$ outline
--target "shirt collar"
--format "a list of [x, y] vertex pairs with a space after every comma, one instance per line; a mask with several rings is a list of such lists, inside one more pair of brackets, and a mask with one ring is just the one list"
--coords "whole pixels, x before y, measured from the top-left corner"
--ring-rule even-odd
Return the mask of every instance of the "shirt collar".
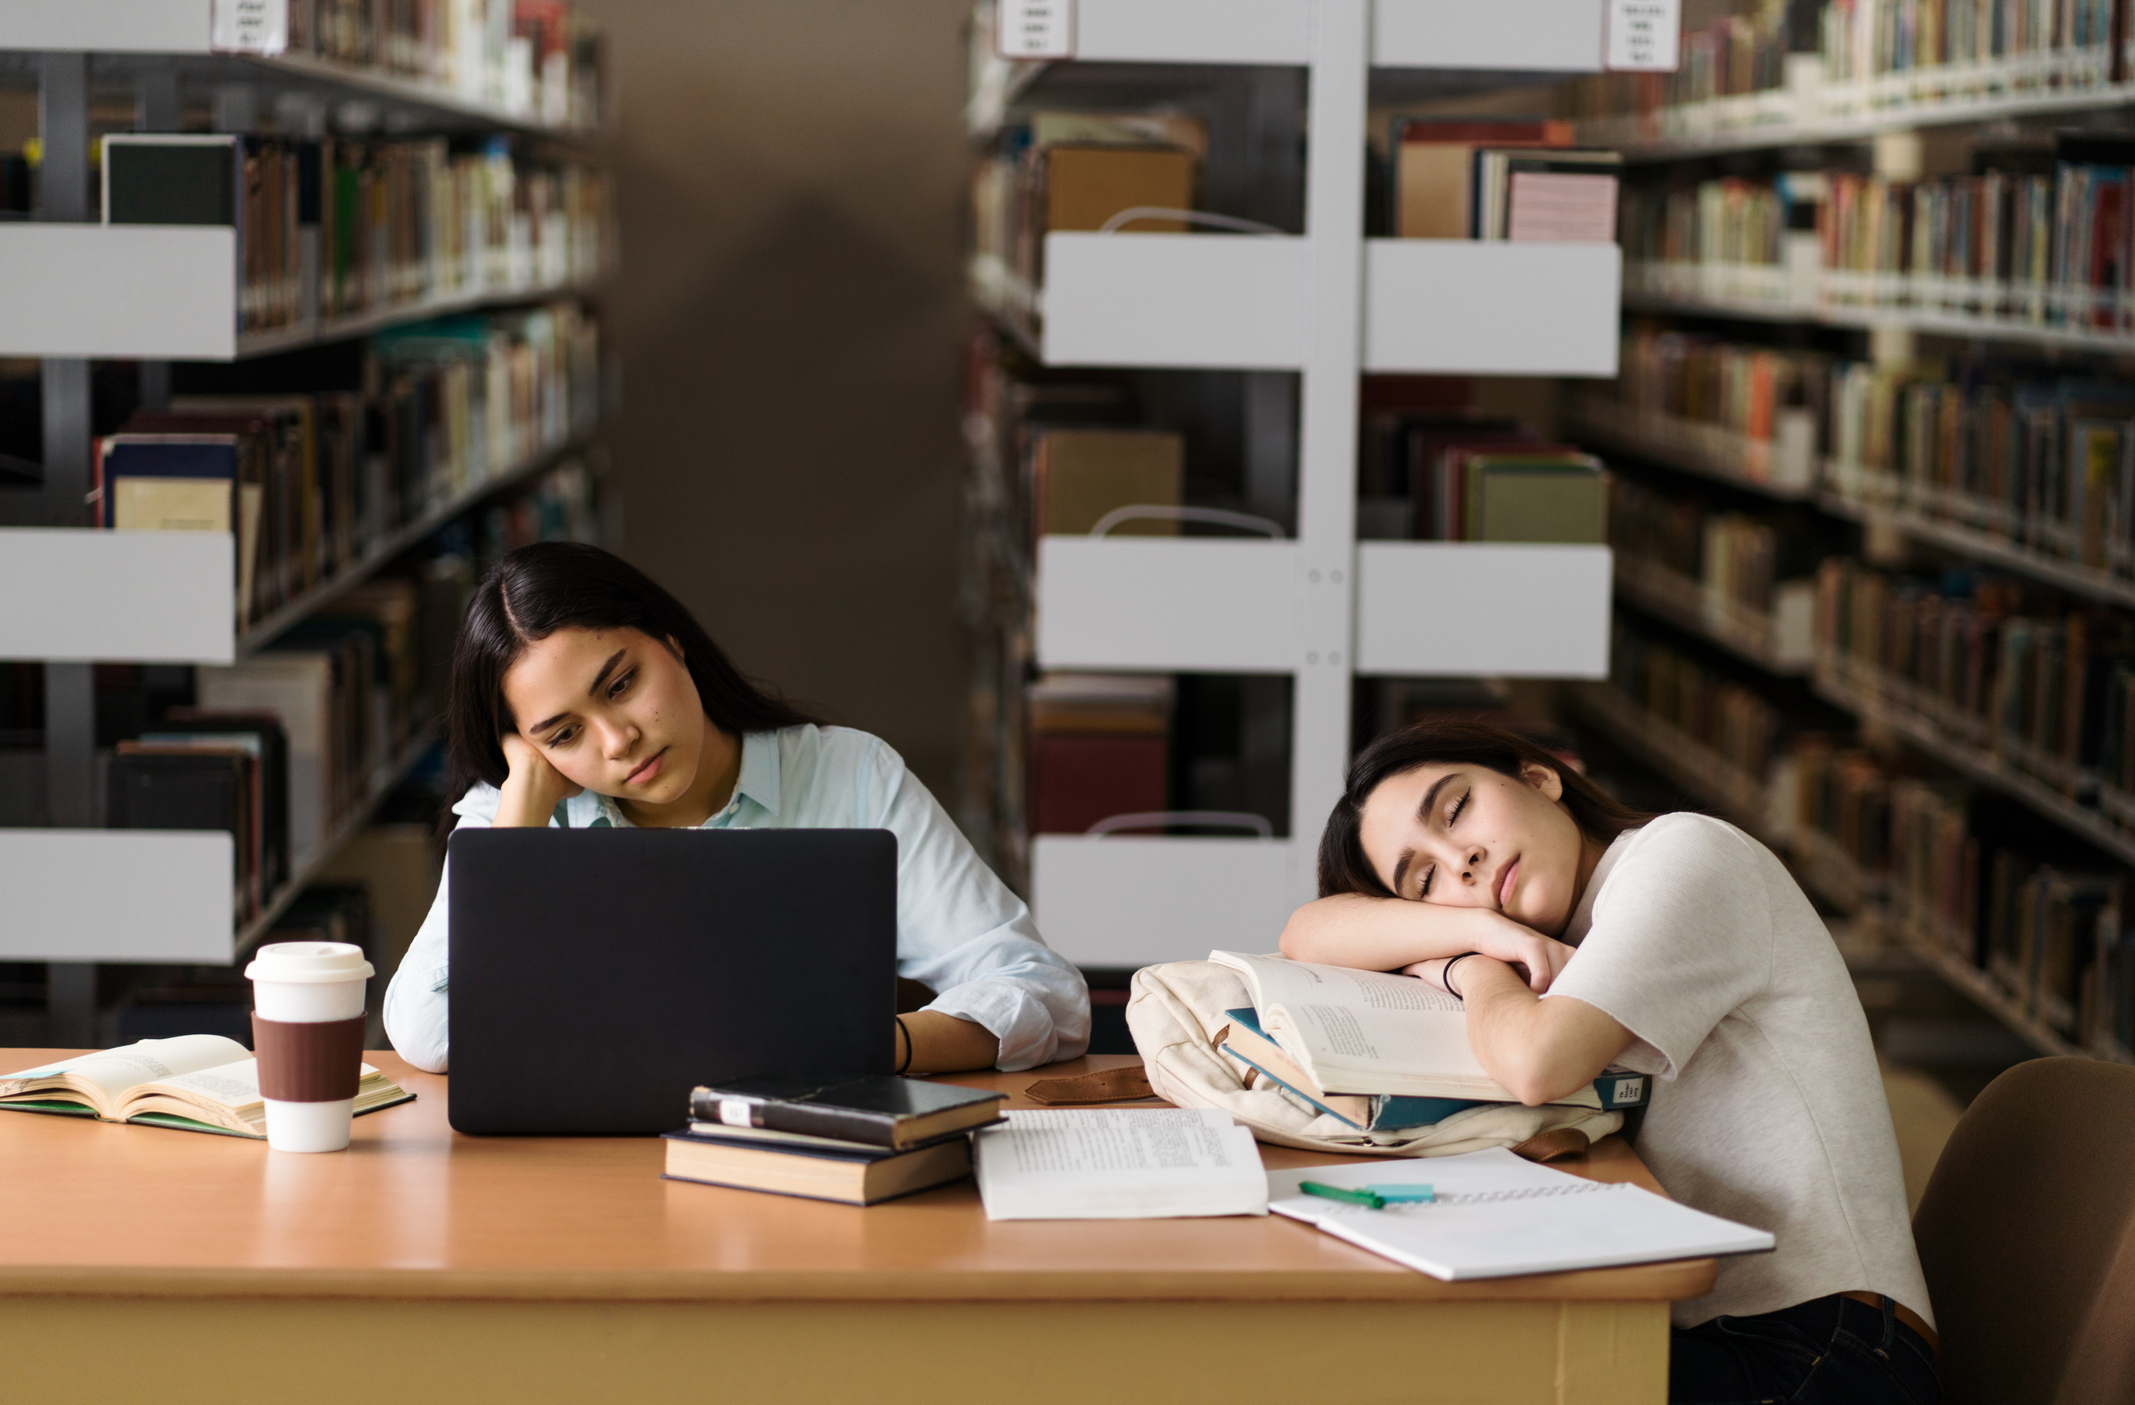
[[779, 814], [781, 801], [781, 760], [778, 732], [769, 731], [743, 733], [741, 764], [736, 786], [736, 797], [747, 796], [772, 815]]

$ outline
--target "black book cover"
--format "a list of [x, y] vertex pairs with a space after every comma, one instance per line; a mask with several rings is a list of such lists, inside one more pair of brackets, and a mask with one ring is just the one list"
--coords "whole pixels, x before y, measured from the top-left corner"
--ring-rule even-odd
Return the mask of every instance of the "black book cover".
[[120, 754], [113, 757], [108, 776], [106, 824], [112, 829], [227, 830], [236, 842], [234, 880], [242, 891], [249, 878], [246, 800], [250, 789], [249, 758], [236, 753], [161, 754]]
[[[724, 1122], [722, 1104], [744, 1104], [751, 1124], [776, 1130], [834, 1138], [900, 1149], [950, 1130], [992, 1120], [994, 1107], [1006, 1094], [890, 1075], [859, 1076], [802, 1074], [740, 1080], [715, 1088], [698, 1087], [692, 1094], [691, 1115], [700, 1122]], [[953, 1127], [924, 1125], [946, 1114]], [[969, 1112], [968, 1122], [953, 1117], [959, 1111]]]
[[157, 731], [176, 734], [255, 736], [260, 739], [262, 776], [262, 814], [264, 858], [267, 870], [262, 879], [270, 892], [289, 880], [287, 737], [277, 717], [268, 713], [212, 711], [178, 707], [169, 711]]

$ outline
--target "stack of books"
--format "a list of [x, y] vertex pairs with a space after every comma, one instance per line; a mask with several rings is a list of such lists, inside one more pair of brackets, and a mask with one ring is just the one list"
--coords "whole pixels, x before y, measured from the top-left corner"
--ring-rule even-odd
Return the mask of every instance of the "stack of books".
[[692, 1090], [688, 1130], [667, 1134], [666, 1178], [866, 1205], [958, 1180], [972, 1172], [970, 1132], [999, 1122], [1003, 1093], [891, 1076], [797, 1076], [746, 1079]]
[[[1469, 1046], [1462, 1002], [1415, 978], [1215, 950], [1209, 959], [1239, 974], [1253, 1000], [1252, 1007], [1226, 1011], [1230, 1026], [1219, 1042], [1224, 1053], [1308, 1107], [1368, 1132], [1391, 1133], [1432, 1125], [1475, 1106], [1519, 1101], [1483, 1069]], [[1651, 1079], [1638, 1073], [1610, 1072], [1560, 1101], [1601, 1111], [1642, 1108], [1650, 1096]]]

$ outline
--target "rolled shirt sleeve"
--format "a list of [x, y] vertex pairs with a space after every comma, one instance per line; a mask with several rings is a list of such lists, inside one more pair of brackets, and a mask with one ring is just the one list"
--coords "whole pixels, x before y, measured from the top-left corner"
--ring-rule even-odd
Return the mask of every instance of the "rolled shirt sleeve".
[[980, 1024], [999, 1039], [997, 1067], [1010, 1072], [1083, 1055], [1089, 1043], [1090, 1011], [1087, 987], [1078, 969], [1044, 944], [1024, 903], [989, 869], [930, 792], [887, 745], [878, 741], [865, 769], [878, 810], [871, 826], [891, 829], [899, 845], [899, 973], [939, 992], [927, 1008]]
[[[384, 1002], [383, 1018], [386, 1033], [395, 1050], [417, 1068], [434, 1073], [446, 1072], [448, 1061], [448, 930], [450, 866], [448, 857], [431, 907], [389, 984]], [[453, 807], [460, 818], [455, 828], [487, 828], [492, 824], [500, 796], [494, 788], [478, 784]]]

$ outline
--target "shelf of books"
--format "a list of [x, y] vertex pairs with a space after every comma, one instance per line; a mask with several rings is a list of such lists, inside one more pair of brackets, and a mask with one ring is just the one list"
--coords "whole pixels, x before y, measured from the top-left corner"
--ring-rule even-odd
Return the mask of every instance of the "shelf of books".
[[[1576, 85], [1569, 102], [1583, 142], [1618, 147], [1638, 161], [1855, 141], [1925, 128], [2053, 119], [2128, 103], [2135, 90], [2125, 79], [2127, 44], [2113, 5], [2066, 6], [2040, 12], [2032, 23], [2006, 23], [1999, 13], [1946, 2], [1920, 7], [1902, 0], [1831, 0], [1819, 6], [1744, 5], [1683, 36], [1685, 62], [1674, 76], [1608, 77]], [[1891, 43], [1894, 28], [1906, 39]]]
[[[40, 487], [0, 496], [0, 582], [20, 608], [0, 613], [0, 735], [16, 755], [40, 752], [45, 783], [11, 798], [0, 840], [0, 882], [29, 916], [0, 936], [0, 960], [226, 966], [304, 910], [307, 891], [409, 778], [431, 764], [455, 624], [485, 564], [513, 546], [551, 537], [599, 537], [603, 348], [596, 294], [615, 247], [607, 175], [576, 149], [601, 114], [598, 37], [565, 5], [473, 0], [431, 17], [310, 5], [209, 6], [202, 0], [116, 0], [104, 6], [19, 5], [0, 18], [0, 51], [43, 83], [38, 205], [29, 220], [0, 221], [0, 257], [15, 273], [0, 294], [0, 355], [41, 358], [42, 403]], [[143, 130], [90, 138], [88, 91], [132, 87]], [[54, 977], [53, 1025], [88, 1043], [97, 983]]]
[[391, 141], [149, 133], [110, 135], [101, 142], [101, 223], [0, 223], [0, 258], [14, 273], [0, 292], [0, 355], [223, 360], [264, 355], [486, 308], [535, 303], [574, 293], [600, 278], [611, 208], [605, 177], [582, 163], [536, 162], [502, 147], [454, 153], [442, 137]]
[[[1597, 677], [1606, 674], [1612, 551], [1602, 535], [1603, 475], [1592, 457], [1466, 418], [1444, 424], [1497, 446], [1404, 497], [1359, 497], [1359, 389], [1363, 376], [1609, 376], [1616, 370], [1620, 259], [1611, 224], [1615, 170], [1596, 152], [1549, 162], [1529, 197], [1505, 162], [1470, 181], [1468, 146], [1433, 145], [1408, 176], [1419, 209], [1461, 211], [1451, 229], [1365, 217], [1367, 113], [1438, 89], [1427, 70], [1494, 82], [1601, 67], [1601, 7], [1555, 0], [1482, 7], [1407, 0], [1002, 4], [977, 9], [968, 125], [979, 142], [970, 284], [985, 321], [972, 332], [966, 434], [972, 465], [965, 609], [978, 648], [965, 822], [1010, 880], [1027, 889], [1046, 940], [1090, 969], [1196, 956], [1226, 942], [1267, 949], [1314, 885], [1312, 845], [1351, 754], [1352, 683], [1367, 675]], [[1401, 116], [1395, 141], [1422, 150], [1441, 129]], [[1460, 611], [1487, 600], [1488, 625], [1466, 627]]]
[[[2135, 427], [2135, 393], [2123, 359], [2135, 341], [2124, 221], [2135, 151], [2112, 110], [2135, 103], [2115, 7], [2055, 11], [2034, 28], [1986, 27], [1966, 8], [1835, 0], [1820, 7], [1747, 6], [1687, 36], [1680, 74], [1580, 80], [1563, 91], [1580, 139], [1620, 145], [1629, 161], [1618, 218], [1627, 292], [1619, 379], [1566, 397], [1567, 434], [1610, 455], [1618, 606], [1609, 683], [1580, 693], [1580, 716], [1678, 786], [1780, 846], [1814, 897], [1848, 919], [1849, 939], [1916, 958], [2043, 1052], [2129, 1059], [2135, 1032]], [[1893, 48], [1876, 40], [1903, 7], [1918, 42]]]
[[368, 99], [407, 124], [524, 132], [557, 139], [590, 136], [599, 130], [604, 99], [599, 35], [581, 15], [568, 7], [482, 3], [372, 17], [347, 4], [278, 0], [233, 5], [222, 0], [101, 0], [92, 6], [32, 0], [0, 12], [0, 52], [90, 54], [112, 67], [174, 70], [203, 88], [235, 85], [265, 99], [264, 108], [286, 94], [345, 100]]

